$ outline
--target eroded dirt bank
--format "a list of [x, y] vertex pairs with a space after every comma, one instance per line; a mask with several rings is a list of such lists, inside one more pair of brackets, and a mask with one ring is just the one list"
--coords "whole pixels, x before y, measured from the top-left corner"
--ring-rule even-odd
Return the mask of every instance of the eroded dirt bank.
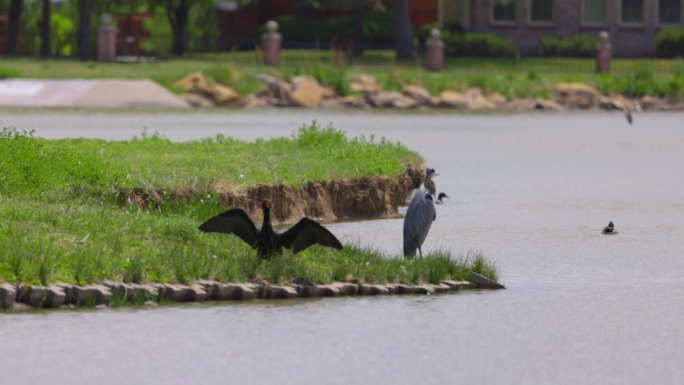
[[[325, 221], [329, 221], [344, 218], [374, 218], [391, 216], [397, 213], [399, 206], [405, 204], [413, 189], [419, 187], [422, 182], [424, 171], [417, 168], [408, 168], [396, 177], [366, 177], [345, 181], [309, 182], [300, 187], [295, 187], [283, 185], [259, 184], [242, 191], [236, 192], [227, 187], [217, 186], [214, 192], [221, 207], [225, 209], [238, 207], [245, 210], [257, 221], [261, 221], [262, 217], [260, 202], [265, 199], [273, 201], [272, 220], [277, 224], [293, 223], [305, 216]], [[202, 191], [178, 190], [167, 192], [160, 190], [145, 191], [138, 188], [121, 190], [119, 197], [122, 203], [147, 208], [160, 204], [167, 200], [172, 200], [178, 202], [187, 201], [201, 195]]]

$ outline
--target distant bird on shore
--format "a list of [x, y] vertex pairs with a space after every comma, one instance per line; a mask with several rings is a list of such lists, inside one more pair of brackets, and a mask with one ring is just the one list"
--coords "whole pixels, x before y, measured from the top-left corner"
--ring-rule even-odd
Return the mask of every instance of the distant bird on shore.
[[435, 203], [436, 187], [433, 178], [438, 175], [433, 168], [427, 168], [424, 183], [425, 189], [419, 189], [413, 196], [410, 202], [404, 219], [403, 230], [403, 252], [405, 257], [414, 257], [417, 249], [422, 259], [422, 245], [426, 238], [433, 221], [436, 219], [436, 212]]
[[602, 234], [616, 234], [618, 233], [616, 229], [615, 231], [614, 223], [611, 221], [609, 221], [609, 224], [602, 230]]
[[625, 107], [624, 106], [622, 110], [624, 114], [626, 119], [631, 126], [633, 121], [632, 112], [630, 108]]
[[[633, 122], [633, 114], [632, 116], [633, 109], [629, 106], [622, 102], [609, 99], [601, 102], [601, 107], [607, 110], [618, 110], [624, 113], [625, 118], [631, 126]], [[634, 101], [634, 110], [640, 110], [640, 105]]]
[[446, 193], [442, 192], [441, 191], [438, 195], [438, 197], [435, 203], [438, 204], [443, 204], [446, 202], [443, 202], [443, 198], [450, 198]]
[[263, 259], [267, 259], [276, 254], [280, 254], [283, 248], [291, 249], [294, 254], [316, 244], [341, 250], [343, 247], [339, 240], [327, 229], [315, 221], [307, 217], [302, 218], [299, 222], [281, 234], [275, 232], [272, 227], [270, 216], [271, 202], [265, 199], [262, 203], [263, 219], [262, 230], [258, 230], [255, 223], [245, 211], [239, 208], [231, 209], [209, 219], [200, 225], [199, 229], [204, 232], [212, 232], [234, 234], [258, 251], [258, 256]]

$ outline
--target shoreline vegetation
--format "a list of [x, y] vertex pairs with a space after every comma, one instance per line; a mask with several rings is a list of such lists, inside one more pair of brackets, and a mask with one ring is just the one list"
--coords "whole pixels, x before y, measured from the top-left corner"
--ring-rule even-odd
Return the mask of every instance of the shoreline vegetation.
[[150, 78], [173, 92], [180, 94], [192, 105], [202, 107], [225, 106], [237, 108], [274, 106], [281, 107], [342, 108], [436, 108], [455, 110], [496, 110], [511, 111], [579, 109], [617, 109], [624, 107], [633, 110], [684, 110], [684, 59], [614, 59], [611, 74], [595, 73], [595, 59], [551, 58], [501, 59], [447, 58], [444, 71], [433, 72], [422, 69], [420, 61], [398, 62], [393, 59], [393, 51], [365, 51], [361, 57], [341, 61], [335, 52], [324, 50], [282, 50], [281, 65], [275, 67], [262, 65], [260, 51], [244, 51], [227, 53], [194, 55], [185, 58], [131, 63], [101, 63], [64, 60], [37, 60], [30, 58], [7, 58], [0, 67], [0, 78], [22, 78], [65, 79]]
[[[196, 227], [205, 219], [221, 211], [235, 202], [222, 200], [221, 188], [245, 197], [246, 210], [259, 206], [253, 203], [266, 198], [291, 209], [293, 219], [299, 214], [313, 216], [301, 195], [285, 196], [279, 201], [272, 198], [287, 187], [320, 194], [310, 186], [330, 184], [343, 191], [339, 196], [358, 201], [369, 194], [350, 191], [352, 185], [375, 191], [382, 210], [366, 217], [392, 214], [418, 184], [422, 159], [401, 144], [373, 138], [347, 138], [333, 127], [322, 128], [315, 122], [300, 128], [292, 137], [247, 142], [221, 137], [177, 144], [154, 134], [122, 142], [82, 139], [47, 140], [10, 129], [3, 130], [0, 136], [0, 150], [7, 155], [0, 166], [0, 278], [0, 294], [13, 292], [15, 301], [46, 307], [48, 298], [68, 298], [70, 287], [82, 288], [113, 281], [121, 284], [192, 285], [201, 281], [249, 283], [261, 287], [254, 296], [269, 297], [258, 293], [271, 285], [297, 287], [345, 282], [356, 286], [377, 284], [402, 285], [441, 284], [445, 281], [467, 281], [473, 271], [494, 280], [498, 278], [496, 267], [480, 254], [456, 257], [446, 250], [421, 259], [408, 260], [357, 245], [346, 244], [342, 251], [313, 247], [295, 255], [287, 252], [264, 262], [258, 259], [251, 248], [235, 237], [201, 233]], [[141, 204], [125, 194], [133, 189], [148, 197], [147, 203]], [[370, 183], [379, 180], [400, 180], [404, 183]], [[364, 205], [356, 202], [357, 215], [365, 212]], [[90, 300], [73, 300], [78, 304], [98, 304]], [[366, 183], [336, 184], [348, 180], [360, 180]], [[280, 221], [286, 224], [290, 217], [285, 214]], [[160, 300], [167, 295], [157, 290]], [[62, 290], [51, 290], [62, 284]]]

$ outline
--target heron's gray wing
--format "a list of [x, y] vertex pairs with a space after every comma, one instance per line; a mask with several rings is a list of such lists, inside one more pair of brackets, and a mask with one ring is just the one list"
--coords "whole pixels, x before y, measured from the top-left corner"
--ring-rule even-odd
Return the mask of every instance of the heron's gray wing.
[[339, 240], [327, 229], [315, 221], [305, 216], [296, 224], [281, 235], [280, 240], [281, 245], [286, 248], [291, 248], [293, 253], [301, 251], [315, 244], [330, 247], [341, 250], [343, 247]]
[[255, 224], [248, 214], [243, 209], [235, 208], [224, 212], [209, 219], [200, 225], [199, 229], [204, 232], [215, 232], [220, 233], [233, 234], [237, 236], [252, 247], [256, 247], [258, 230]]
[[414, 255], [416, 249], [422, 245], [436, 216], [436, 212], [434, 203], [434, 199], [430, 193], [426, 190], [421, 189], [416, 192], [412, 198], [406, 213], [404, 220], [404, 251], [405, 255]]

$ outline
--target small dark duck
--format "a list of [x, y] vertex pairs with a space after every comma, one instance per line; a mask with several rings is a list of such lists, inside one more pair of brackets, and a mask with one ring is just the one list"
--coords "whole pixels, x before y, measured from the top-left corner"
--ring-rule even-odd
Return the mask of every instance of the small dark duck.
[[616, 229], [615, 231], [614, 223], [611, 221], [609, 221], [609, 224], [602, 230], [602, 234], [616, 234], [618, 233]]

